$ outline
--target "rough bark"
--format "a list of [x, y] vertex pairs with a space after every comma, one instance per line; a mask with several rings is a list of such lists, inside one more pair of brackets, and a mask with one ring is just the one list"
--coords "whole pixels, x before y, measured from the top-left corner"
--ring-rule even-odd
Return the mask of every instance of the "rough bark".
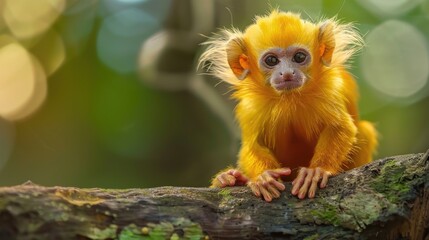
[[[425, 154], [413, 154], [386, 158], [332, 178], [327, 188], [319, 191], [315, 199], [299, 200], [287, 191], [283, 193], [280, 199], [267, 203], [253, 196], [246, 187], [238, 187], [221, 189], [170, 187], [116, 190], [104, 189], [83, 189], [64, 187], [45, 187], [27, 183], [17, 186], [0, 188], [0, 239], [207, 239], [429, 239], [429, 152]], [[289, 182], [286, 187], [292, 188]]]

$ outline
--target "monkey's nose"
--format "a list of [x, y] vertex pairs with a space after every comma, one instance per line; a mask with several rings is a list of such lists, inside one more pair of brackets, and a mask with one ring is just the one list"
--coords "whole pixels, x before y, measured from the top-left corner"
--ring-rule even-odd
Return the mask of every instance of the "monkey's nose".
[[283, 80], [284, 81], [292, 81], [294, 77], [295, 73], [295, 71], [292, 72], [280, 73], [281, 77]]

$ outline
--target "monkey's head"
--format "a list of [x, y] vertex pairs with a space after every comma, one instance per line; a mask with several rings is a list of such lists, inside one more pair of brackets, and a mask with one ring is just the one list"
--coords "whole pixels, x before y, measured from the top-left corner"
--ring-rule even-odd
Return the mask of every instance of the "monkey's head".
[[253, 85], [264, 88], [279, 94], [301, 89], [322, 77], [324, 71], [328, 68], [343, 67], [345, 63], [354, 53], [361, 44], [362, 40], [351, 25], [342, 25], [331, 19], [318, 23], [314, 23], [301, 19], [299, 15], [288, 12], [280, 12], [275, 10], [270, 15], [256, 18], [256, 22], [248, 27], [244, 33], [237, 30], [224, 30], [222, 35], [218, 38], [212, 39], [206, 43], [209, 47], [201, 58], [201, 62], [208, 62], [212, 73], [223, 80], [239, 87]]
[[263, 74], [267, 84], [268, 84], [277, 91], [290, 90], [301, 87], [306, 82], [310, 72], [310, 68], [312, 61], [312, 54], [306, 47], [299, 45], [292, 45], [285, 48], [277, 47], [270, 48], [263, 52], [258, 58], [259, 68]]

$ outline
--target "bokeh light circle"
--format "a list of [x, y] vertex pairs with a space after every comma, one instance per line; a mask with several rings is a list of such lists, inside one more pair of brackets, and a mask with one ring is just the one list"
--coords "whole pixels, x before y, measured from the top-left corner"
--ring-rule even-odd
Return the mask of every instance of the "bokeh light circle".
[[35, 57], [31, 57], [32, 62], [34, 71], [34, 89], [31, 95], [30, 99], [22, 108], [15, 112], [15, 114], [10, 116], [11, 119], [16, 120], [20, 120], [25, 118], [29, 116], [38, 110], [44, 102], [47, 96], [48, 87], [47, 82], [47, 78], [42, 66], [39, 62]]
[[359, 3], [367, 9], [375, 14], [385, 16], [398, 16], [406, 13], [412, 9], [418, 6], [422, 1], [423, 0], [359, 0], [361, 1], [356, 1]]
[[45, 98], [47, 89], [46, 82], [46, 78], [41, 68], [38, 64], [36, 59], [23, 47], [17, 43], [11, 43], [0, 48], [0, 116], [8, 120], [17, 120], [26, 117], [39, 107]]
[[32, 61], [26, 49], [16, 43], [12, 43], [0, 49], [0, 114], [7, 119], [12, 116], [24, 106], [29, 100], [34, 89], [35, 83], [35, 78], [33, 68]]
[[159, 22], [150, 15], [143, 11], [132, 8], [115, 13], [104, 20], [97, 37], [97, 53], [102, 62], [119, 73], [129, 73], [135, 71], [137, 68], [137, 62], [139, 50], [141, 43], [155, 32], [160, 26]]
[[39, 0], [35, 1], [21, 0], [5, 0], [5, 4], [3, 10], [3, 15], [6, 23], [10, 30], [16, 37], [25, 39], [35, 37], [42, 33], [52, 26], [52, 25], [65, 8], [65, 0]]
[[424, 36], [414, 27], [406, 23], [395, 20], [389, 20], [373, 29], [366, 37], [367, 46], [361, 58], [362, 70], [365, 80], [375, 89], [387, 95], [395, 97], [407, 97], [411, 96], [423, 88], [428, 81], [429, 73], [429, 53]]

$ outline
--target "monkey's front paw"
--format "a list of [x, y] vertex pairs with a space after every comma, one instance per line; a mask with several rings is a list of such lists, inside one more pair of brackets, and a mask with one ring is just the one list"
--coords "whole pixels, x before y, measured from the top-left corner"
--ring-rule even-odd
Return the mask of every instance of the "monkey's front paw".
[[309, 198], [314, 198], [317, 188], [318, 183], [321, 181], [320, 188], [325, 188], [327, 184], [329, 176], [333, 175], [329, 172], [319, 167], [315, 168], [308, 168], [302, 167], [300, 170], [298, 175], [292, 183], [293, 186], [292, 191], [292, 195], [298, 195], [298, 198], [304, 199], [307, 194]]
[[235, 169], [230, 169], [228, 170], [220, 173], [216, 175], [214, 179], [212, 181], [211, 187], [218, 187], [220, 188], [228, 186], [244, 186], [248, 181], [247, 177], [246, 177], [239, 171]]
[[289, 175], [292, 171], [288, 168], [279, 168], [281, 169], [267, 170], [265, 171], [254, 180], [253, 181], [249, 181], [248, 185], [251, 189], [254, 194], [260, 198], [261, 194], [265, 201], [270, 202], [274, 198], [280, 197], [280, 191], [283, 191], [285, 189], [285, 185], [281, 181], [280, 177]]

